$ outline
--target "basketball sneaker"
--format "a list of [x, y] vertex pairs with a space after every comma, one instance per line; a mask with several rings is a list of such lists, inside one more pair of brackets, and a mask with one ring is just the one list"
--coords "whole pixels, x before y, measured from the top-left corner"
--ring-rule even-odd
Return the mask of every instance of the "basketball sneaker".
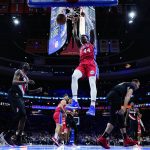
[[71, 109], [80, 109], [79, 103], [77, 102], [73, 99], [72, 98], [72, 103], [71, 104], [66, 106], [66, 108]]
[[133, 146], [138, 144], [138, 142], [128, 137], [125, 139], [124, 138], [124, 143], [123, 143], [125, 147], [129, 146]]
[[58, 141], [55, 137], [53, 137], [51, 138], [54, 143], [56, 146], [60, 146], [59, 142]]
[[89, 109], [86, 113], [88, 115], [95, 116], [95, 107], [91, 105]]
[[101, 136], [101, 138], [100, 136], [97, 140], [97, 143], [102, 146], [102, 147], [106, 149], [110, 149], [110, 147], [108, 143], [107, 139]]
[[0, 143], [1, 141], [2, 145], [6, 145], [10, 146], [10, 145], [14, 146], [14, 143], [10, 140], [11, 139], [7, 137], [6, 134], [5, 135], [3, 131], [0, 135]]

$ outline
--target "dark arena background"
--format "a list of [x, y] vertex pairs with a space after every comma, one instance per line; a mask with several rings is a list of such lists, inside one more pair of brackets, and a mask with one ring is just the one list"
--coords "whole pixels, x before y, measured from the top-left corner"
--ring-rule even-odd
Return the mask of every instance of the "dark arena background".
[[[124, 147], [122, 137], [117, 126], [113, 131], [109, 139], [111, 149], [115, 150], [120, 149], [124, 150], [128, 149], [135, 150], [141, 150], [150, 149], [150, 58], [150, 4], [149, 0], [114, 0], [95, 0], [89, 1], [80, 0], [77, 2], [67, 2], [63, 0], [30, 0], [0, 0], [0, 150], [43, 150], [62, 149], [69, 150], [73, 149], [90, 150], [103, 149], [97, 142], [98, 136], [103, 134], [110, 116], [110, 104], [106, 97], [108, 92], [116, 85], [122, 82], [129, 82], [134, 78], [139, 79], [141, 84], [139, 89], [135, 92], [131, 99], [142, 116], [142, 121], [146, 130], [142, 130], [141, 139], [139, 145], [128, 147]], [[74, 132], [70, 133], [69, 145], [63, 143], [58, 147], [53, 144], [52, 138], [54, 135], [56, 126], [53, 115], [57, 106], [63, 98], [64, 94], [68, 94], [72, 99], [71, 82], [73, 72], [79, 63], [79, 51], [72, 32], [75, 19], [80, 19], [78, 26], [78, 32], [83, 33], [89, 30], [90, 21], [83, 23], [81, 28], [82, 16], [79, 15], [84, 9], [93, 25], [95, 30], [96, 44], [96, 59], [99, 70], [99, 78], [96, 82], [97, 89], [96, 108], [96, 116], [87, 116], [86, 113], [90, 104], [90, 88], [88, 79], [81, 78], [78, 82], [78, 100], [81, 107], [78, 111], [78, 115], [75, 118], [78, 130], [77, 139], [77, 143], [74, 144]], [[12, 145], [4, 141], [4, 136], [9, 129], [12, 119], [12, 112], [8, 98], [8, 92], [12, 85], [12, 82], [15, 71], [20, 68], [24, 61], [30, 63], [30, 70], [27, 75], [31, 79], [35, 81], [35, 85], [29, 85], [29, 89], [34, 89], [42, 86], [42, 92], [34, 94], [25, 94], [23, 98], [26, 108], [27, 118], [25, 127], [23, 144], [19, 146], [16, 144]], [[65, 9], [66, 20], [61, 20], [61, 26], [56, 18], [63, 9]], [[130, 136], [129, 120], [126, 127]], [[12, 132], [16, 130], [18, 122], [17, 121]], [[131, 107], [129, 102], [128, 109]]]

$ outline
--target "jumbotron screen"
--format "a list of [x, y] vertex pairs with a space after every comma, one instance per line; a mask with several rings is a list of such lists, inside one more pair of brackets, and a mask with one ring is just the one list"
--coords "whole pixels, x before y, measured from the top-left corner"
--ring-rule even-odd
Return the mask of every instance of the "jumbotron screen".
[[64, 8], [60, 7], [52, 7], [51, 12], [50, 30], [49, 44], [48, 49], [48, 53], [49, 55], [54, 53], [61, 49], [64, 44], [65, 44], [67, 37], [67, 26], [66, 24], [62, 25], [57, 24], [56, 19], [58, 14], [62, 13], [62, 11], [65, 15]]

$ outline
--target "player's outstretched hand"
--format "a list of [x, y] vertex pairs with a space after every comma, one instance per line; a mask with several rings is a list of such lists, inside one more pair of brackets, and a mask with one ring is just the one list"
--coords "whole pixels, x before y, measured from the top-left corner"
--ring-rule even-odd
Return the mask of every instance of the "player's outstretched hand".
[[28, 83], [32, 85], [36, 84], [35, 83], [33, 80], [29, 80]]
[[36, 91], [37, 93], [41, 93], [43, 90], [43, 88], [41, 87], [39, 88], [37, 88]]

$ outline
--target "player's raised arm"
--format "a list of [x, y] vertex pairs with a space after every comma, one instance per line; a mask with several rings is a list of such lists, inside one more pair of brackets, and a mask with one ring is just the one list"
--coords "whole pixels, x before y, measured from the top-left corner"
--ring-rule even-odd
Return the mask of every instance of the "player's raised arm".
[[39, 87], [39, 88], [31, 90], [28, 90], [29, 95], [32, 94], [41, 93], [43, 89], [41, 88], [43, 87]]
[[78, 48], [80, 48], [82, 44], [81, 43], [80, 39], [77, 34], [77, 22], [75, 22], [73, 26], [73, 35], [77, 44]]
[[94, 44], [95, 40], [95, 37], [94, 30], [93, 28], [90, 32], [90, 43], [93, 44]]

